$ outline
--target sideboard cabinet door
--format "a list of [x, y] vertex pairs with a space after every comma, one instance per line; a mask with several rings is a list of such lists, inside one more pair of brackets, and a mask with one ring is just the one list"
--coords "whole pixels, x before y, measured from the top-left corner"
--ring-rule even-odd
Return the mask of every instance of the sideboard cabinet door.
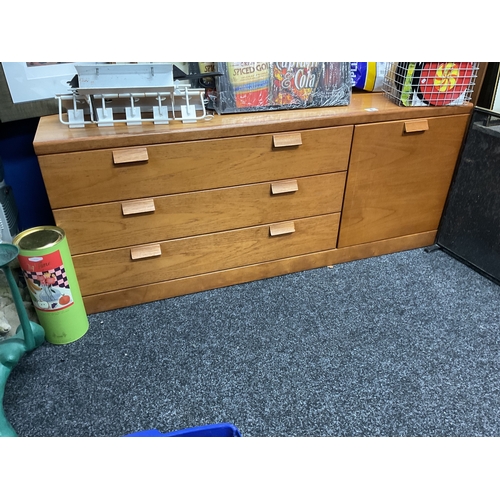
[[339, 238], [339, 248], [430, 231], [437, 230], [465, 132], [469, 115], [463, 115], [430, 118], [423, 120], [394, 121], [355, 126]]

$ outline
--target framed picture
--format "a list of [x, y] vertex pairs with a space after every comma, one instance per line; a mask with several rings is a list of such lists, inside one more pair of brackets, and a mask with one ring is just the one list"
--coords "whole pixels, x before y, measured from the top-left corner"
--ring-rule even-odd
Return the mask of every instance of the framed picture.
[[2, 65], [12, 101], [15, 104], [53, 98], [59, 93], [67, 93], [69, 88], [67, 82], [72, 79], [76, 72], [74, 63], [46, 62], [3, 62]]
[[6, 122], [30, 118], [40, 117], [46, 115], [58, 113], [58, 105], [54, 95], [60, 93], [69, 93], [69, 87], [68, 82], [76, 75], [75, 62], [2, 62], [0, 68], [0, 122]]

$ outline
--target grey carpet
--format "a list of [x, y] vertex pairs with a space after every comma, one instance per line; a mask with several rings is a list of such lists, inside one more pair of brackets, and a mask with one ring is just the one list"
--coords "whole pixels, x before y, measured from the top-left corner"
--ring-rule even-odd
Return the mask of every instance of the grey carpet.
[[4, 402], [5, 414], [20, 436], [119, 436], [153, 427], [163, 432], [220, 422], [231, 422], [239, 428], [243, 436], [500, 436], [500, 287], [443, 252], [419, 249], [185, 296], [90, 316], [90, 331], [78, 341], [64, 346], [44, 345], [22, 359], [8, 380]]

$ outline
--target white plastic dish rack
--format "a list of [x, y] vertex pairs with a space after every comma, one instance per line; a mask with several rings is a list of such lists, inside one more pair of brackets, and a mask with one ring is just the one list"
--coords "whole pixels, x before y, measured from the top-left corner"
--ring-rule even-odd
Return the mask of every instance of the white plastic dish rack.
[[139, 125], [145, 122], [152, 122], [156, 124], [167, 124], [172, 120], [177, 120], [187, 124], [212, 118], [212, 115], [207, 115], [204, 101], [205, 89], [191, 88], [190, 84], [184, 83], [174, 80], [172, 63], [153, 63], [151, 64], [109, 64], [75, 65], [77, 74], [69, 84], [73, 87], [69, 94], [55, 94], [59, 104], [59, 120], [71, 128], [81, 128], [88, 124], [96, 124], [100, 126], [112, 126], [116, 123], [125, 123], [129, 125]]

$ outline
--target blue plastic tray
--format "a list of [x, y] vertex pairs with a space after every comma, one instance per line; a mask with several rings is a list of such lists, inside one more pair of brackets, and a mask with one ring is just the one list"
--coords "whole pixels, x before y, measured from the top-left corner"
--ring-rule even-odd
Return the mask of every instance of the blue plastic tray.
[[168, 433], [162, 433], [155, 429], [140, 431], [128, 435], [125, 437], [241, 437], [241, 433], [237, 427], [230, 423], [222, 423], [218, 424], [214, 424], [203, 426], [189, 428]]

